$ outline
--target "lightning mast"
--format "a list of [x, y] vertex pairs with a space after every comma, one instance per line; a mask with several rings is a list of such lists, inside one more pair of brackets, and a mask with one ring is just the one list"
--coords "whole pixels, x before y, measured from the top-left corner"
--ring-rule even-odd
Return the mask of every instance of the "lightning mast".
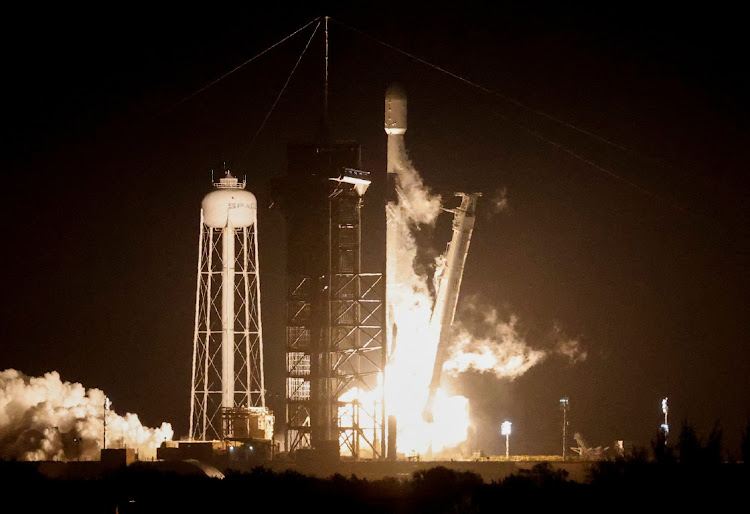
[[567, 417], [567, 413], [569, 405], [569, 399], [567, 396], [560, 399], [560, 406], [563, 413], [562, 430], [562, 458], [564, 462], [566, 460], [567, 440], [567, 428], [568, 424]]
[[320, 461], [334, 461], [343, 456], [355, 459], [366, 457], [379, 458], [385, 453], [384, 398], [372, 399], [384, 372], [385, 346], [382, 342], [383, 324], [382, 273], [364, 273], [361, 264], [361, 210], [366, 192], [371, 182], [368, 172], [361, 170], [361, 146], [355, 141], [333, 140], [329, 114], [329, 47], [328, 16], [324, 19], [323, 127], [315, 142], [289, 144], [287, 148], [287, 174], [273, 182], [273, 198], [287, 220], [287, 250], [286, 389], [285, 450], [293, 455], [300, 450], [312, 450]]

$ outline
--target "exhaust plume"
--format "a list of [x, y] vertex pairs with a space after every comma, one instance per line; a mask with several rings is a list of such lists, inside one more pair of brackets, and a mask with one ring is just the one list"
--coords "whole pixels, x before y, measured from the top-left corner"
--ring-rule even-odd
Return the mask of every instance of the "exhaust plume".
[[[441, 370], [456, 374], [472, 370], [490, 372], [500, 378], [513, 379], [543, 360], [549, 351], [563, 353], [573, 359], [583, 355], [574, 339], [567, 341], [556, 349], [547, 351], [531, 348], [517, 332], [515, 317], [506, 322], [499, 320], [495, 310], [487, 311], [483, 323], [462, 324], [455, 322], [450, 328], [431, 322], [439, 278], [446, 265], [447, 253], [433, 259], [435, 272], [431, 273], [424, 265], [425, 253], [419, 246], [416, 235], [420, 230], [434, 226], [441, 209], [441, 197], [432, 193], [410, 161], [404, 140], [406, 129], [406, 95], [400, 88], [392, 87], [386, 92], [385, 115], [385, 131], [388, 136], [387, 162], [388, 182], [388, 202], [386, 208], [387, 234], [386, 238], [387, 258], [386, 263], [388, 358], [384, 381], [387, 415], [397, 418], [397, 452], [433, 456], [455, 456], [468, 439], [470, 430], [469, 400], [448, 390], [451, 384], [430, 391], [438, 348], [442, 331], [452, 330], [448, 353], [449, 357]], [[495, 214], [508, 209], [507, 191], [503, 187], [492, 194], [489, 211]], [[428, 423], [422, 415], [425, 405], [432, 405], [432, 422]]]
[[[105, 393], [98, 389], [87, 389], [81, 384], [62, 381], [58, 372], [52, 371], [41, 377], [30, 377], [14, 369], [8, 369], [0, 372], [0, 459], [13, 459], [27, 461], [50, 460], [98, 460], [104, 435]], [[144, 427], [136, 414], [128, 413], [123, 417], [111, 410], [106, 410], [106, 432], [108, 448], [128, 447], [136, 449], [141, 457], [155, 454], [155, 450], [163, 441], [172, 439], [173, 431], [170, 423], [164, 423], [158, 428]]]
[[484, 372], [492, 372], [497, 377], [512, 380], [523, 374], [535, 365], [543, 360], [546, 355], [545, 351], [532, 349], [518, 333], [516, 328], [517, 318], [513, 315], [508, 322], [498, 321], [496, 312], [493, 308], [490, 315], [483, 321], [486, 325], [482, 330], [488, 334], [484, 337], [476, 337], [466, 327], [461, 324], [457, 327], [455, 340], [451, 357], [446, 361], [443, 370], [456, 374], [470, 370]]
[[454, 341], [450, 358], [446, 362], [443, 369], [455, 375], [469, 370], [492, 373], [498, 378], [512, 380], [525, 373], [532, 367], [540, 363], [550, 354], [557, 354], [568, 358], [572, 364], [585, 360], [588, 354], [582, 349], [578, 340], [565, 337], [560, 327], [556, 324], [552, 329], [553, 347], [550, 351], [532, 348], [518, 332], [516, 327], [518, 319], [514, 314], [506, 321], [500, 319], [496, 309], [484, 309], [471, 305], [464, 312], [465, 316], [472, 320], [471, 327], [465, 322], [457, 322], [454, 327]]
[[509, 202], [507, 194], [507, 187], [503, 187], [497, 189], [489, 199], [489, 203], [492, 214], [497, 214], [509, 208]]
[[585, 361], [587, 357], [587, 352], [583, 350], [579, 341], [568, 337], [564, 334], [562, 328], [556, 323], [553, 327], [553, 337], [556, 342], [555, 348], [555, 352], [568, 358], [572, 364]]
[[426, 423], [421, 414], [427, 400], [433, 365], [436, 355], [439, 336], [430, 323], [434, 299], [430, 287], [431, 277], [418, 270], [423, 269], [418, 261], [418, 247], [415, 236], [417, 230], [434, 225], [441, 210], [441, 196], [432, 194], [408, 158], [403, 137], [389, 137], [391, 162], [397, 175], [396, 187], [397, 201], [389, 202], [386, 208], [388, 247], [387, 274], [389, 282], [388, 298], [394, 335], [387, 368], [386, 396], [389, 412], [398, 419], [398, 451], [435, 455], [448, 448], [454, 447], [466, 440], [469, 423], [468, 402], [465, 397], [453, 396], [439, 390], [433, 423]]

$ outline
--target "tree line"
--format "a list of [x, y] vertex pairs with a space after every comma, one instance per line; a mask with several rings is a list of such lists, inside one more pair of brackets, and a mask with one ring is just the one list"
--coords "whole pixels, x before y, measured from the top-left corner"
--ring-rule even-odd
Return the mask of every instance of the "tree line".
[[705, 438], [701, 438], [690, 424], [684, 423], [673, 445], [659, 432], [648, 449], [640, 447], [626, 456], [590, 463], [586, 482], [570, 481], [565, 470], [546, 461], [496, 481], [485, 482], [477, 473], [451, 470], [440, 466], [418, 471], [406, 480], [393, 477], [372, 480], [336, 475], [326, 478], [317, 478], [290, 471], [277, 473], [260, 466], [249, 472], [227, 472], [223, 480], [197, 476], [179, 476], [133, 465], [116, 471], [97, 480], [47, 480], [23, 463], [0, 463], [0, 477], [11, 495], [23, 489], [36, 492], [24, 497], [24, 506], [30, 511], [54, 509], [58, 511], [135, 513], [194, 512], [229, 509], [235, 512], [250, 512], [269, 509], [275, 512], [311, 512], [372, 514], [381, 513], [469, 513], [492, 512], [513, 508], [535, 511], [544, 508], [574, 508], [579, 511], [621, 510], [625, 508], [667, 509], [707, 507], [713, 510], [748, 505], [750, 486], [750, 420], [742, 435], [741, 459], [727, 459], [723, 448], [721, 428], [717, 424]]

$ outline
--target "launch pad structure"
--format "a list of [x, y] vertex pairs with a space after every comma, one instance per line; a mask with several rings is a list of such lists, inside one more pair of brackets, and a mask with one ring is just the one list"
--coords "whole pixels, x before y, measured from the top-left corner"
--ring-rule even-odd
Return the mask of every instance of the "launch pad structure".
[[[397, 329], [390, 318], [387, 301], [388, 281], [393, 281], [392, 260], [397, 253], [390, 236], [386, 234], [386, 274], [363, 272], [361, 265], [362, 201], [370, 183], [369, 173], [360, 170], [360, 145], [350, 141], [289, 144], [287, 175], [274, 184], [274, 203], [279, 205], [287, 220], [286, 414], [285, 449], [289, 454], [310, 449], [325, 458], [396, 459], [397, 420], [389, 414], [386, 404], [386, 367]], [[445, 360], [464, 267], [474, 224], [476, 203], [480, 194], [457, 193], [461, 198], [461, 207], [446, 211], [454, 214], [453, 235], [438, 282], [432, 321], [441, 334], [425, 417], [430, 423], [432, 407]], [[388, 136], [387, 202], [397, 202], [400, 169], [407, 165], [403, 160], [403, 136], [406, 131], [406, 95], [397, 85], [387, 90], [385, 102], [385, 130]]]
[[[386, 370], [397, 332], [386, 296], [394, 276], [390, 269], [398, 252], [386, 222], [386, 246], [383, 258], [386, 274], [362, 270], [362, 205], [371, 181], [369, 172], [361, 170], [361, 147], [357, 142], [322, 139], [317, 142], [290, 144], [287, 149], [287, 174], [272, 183], [272, 204], [281, 208], [287, 226], [284, 450], [290, 455], [314, 455], [318, 461], [396, 459], [398, 422], [386, 406]], [[257, 200], [228, 170], [202, 201], [196, 297], [189, 442], [221, 442], [225, 449], [262, 442], [273, 448], [274, 417], [266, 406], [264, 375], [258, 251]], [[439, 274], [430, 324], [440, 336], [424, 419], [432, 424], [432, 409], [441, 376], [475, 217], [475, 206], [480, 193], [458, 193], [462, 206], [446, 211], [453, 214], [453, 236]], [[403, 137], [406, 130], [406, 95], [399, 87], [391, 87], [386, 94], [385, 130], [388, 136], [387, 202], [397, 202], [400, 175], [407, 165]]]
[[370, 184], [369, 172], [360, 171], [360, 146], [356, 142], [340, 141], [289, 145], [287, 175], [274, 184], [274, 203], [279, 205], [287, 221], [286, 406], [285, 449], [290, 453], [312, 449], [323, 458], [337, 459], [341, 456], [378, 459], [384, 457], [386, 444], [385, 409], [382, 384], [386, 361], [384, 299], [385, 287], [382, 273], [366, 273], [361, 268], [361, 209], [364, 195]]

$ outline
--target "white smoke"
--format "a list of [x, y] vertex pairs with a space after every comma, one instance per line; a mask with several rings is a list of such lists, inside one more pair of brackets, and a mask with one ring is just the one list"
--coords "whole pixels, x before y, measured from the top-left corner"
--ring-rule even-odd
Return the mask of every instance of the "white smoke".
[[583, 361], [587, 358], [587, 352], [581, 349], [580, 342], [574, 339], [568, 339], [557, 342], [556, 352], [569, 358], [572, 364]]
[[587, 356], [587, 352], [581, 348], [581, 344], [577, 339], [573, 339], [566, 336], [558, 323], [553, 326], [553, 337], [555, 341], [555, 352], [569, 358], [570, 362], [574, 364], [586, 360]]
[[399, 200], [397, 204], [388, 204], [396, 213], [398, 222], [412, 228], [422, 225], [434, 225], [441, 208], [441, 197], [430, 192], [429, 188], [425, 186], [421, 177], [409, 160], [403, 139], [398, 138], [398, 163], [397, 167], [398, 181], [398, 192]]
[[492, 196], [490, 196], [489, 201], [490, 209], [493, 214], [497, 214], [505, 210], [509, 207], [509, 202], [507, 194], [507, 188], [503, 187], [496, 190]]
[[496, 309], [490, 309], [483, 320], [481, 330], [486, 336], [477, 337], [461, 323], [457, 324], [456, 336], [450, 357], [446, 362], [443, 369], [455, 374], [471, 370], [483, 372], [490, 372], [499, 378], [506, 378], [511, 380], [523, 374], [535, 365], [543, 360], [546, 355], [544, 351], [531, 348], [519, 334], [516, 328], [517, 319], [514, 315], [506, 322], [498, 319]]
[[473, 321], [470, 326], [459, 322], [454, 325], [454, 341], [449, 358], [442, 369], [455, 375], [470, 370], [493, 373], [496, 377], [512, 380], [525, 373], [532, 367], [540, 363], [550, 354], [557, 354], [568, 358], [572, 364], [585, 360], [587, 356], [578, 340], [565, 337], [559, 325], [555, 324], [552, 333], [554, 344], [552, 351], [532, 348], [519, 333], [517, 328], [518, 318], [512, 315], [507, 321], [502, 320], [495, 309], [478, 307], [473, 303], [477, 301], [474, 297], [465, 311]]
[[[427, 423], [421, 415], [425, 407], [441, 329], [430, 322], [437, 282], [446, 265], [446, 254], [435, 258], [435, 274], [428, 277], [418, 260], [420, 255], [415, 234], [424, 227], [433, 227], [441, 210], [441, 198], [430, 191], [408, 158], [402, 137], [389, 140], [389, 172], [396, 172], [398, 201], [387, 204], [387, 292], [392, 341], [386, 375], [386, 406], [398, 421], [398, 451], [431, 451], [435, 455], [456, 447], [467, 439], [470, 423], [468, 399], [439, 388], [435, 399], [433, 423]], [[517, 330], [515, 316], [506, 321], [500, 320], [496, 310], [474, 309], [474, 314], [481, 313], [483, 319], [478, 323], [454, 323], [452, 330], [453, 336], [449, 356], [442, 369], [455, 375], [471, 370], [495, 374], [497, 378], [514, 379], [542, 361], [550, 353], [562, 353], [572, 360], [586, 358], [576, 341], [571, 339], [559, 340], [556, 348], [547, 350], [531, 348]], [[507, 192], [504, 188], [497, 190], [490, 200], [489, 210], [495, 214], [508, 208]]]
[[[57, 372], [50, 372], [41, 377], [29, 377], [14, 369], [8, 369], [0, 372], [0, 459], [12, 459], [29, 461], [42, 460], [97, 460], [103, 444], [104, 432], [105, 394], [99, 389], [87, 389], [81, 384], [62, 381]], [[128, 413], [123, 417], [111, 410], [106, 412], [107, 448], [124, 447], [133, 448], [142, 454], [152, 454], [163, 441], [172, 439], [173, 431], [170, 423], [164, 423], [158, 428], [143, 427], [136, 414]]]

